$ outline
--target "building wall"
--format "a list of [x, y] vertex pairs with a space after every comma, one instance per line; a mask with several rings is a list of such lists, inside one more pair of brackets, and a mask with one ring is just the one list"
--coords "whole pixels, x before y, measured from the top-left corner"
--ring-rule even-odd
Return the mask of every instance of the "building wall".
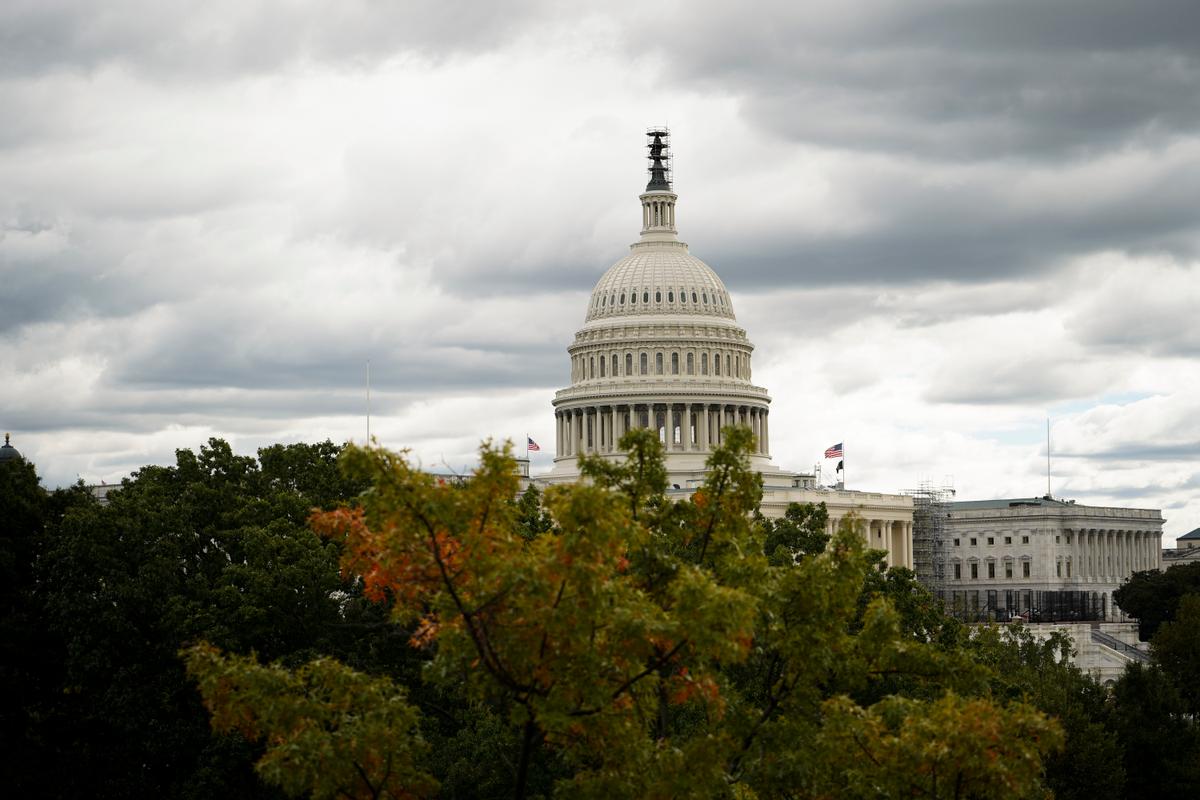
[[990, 590], [1007, 610], [1013, 592], [1022, 612], [1029, 609], [1025, 593], [1079, 591], [1103, 605], [1110, 620], [1123, 616], [1112, 605], [1111, 593], [1135, 571], [1161, 568], [1162, 517], [1159, 510], [1085, 506], [1039, 499], [947, 504], [945, 528], [947, 562], [945, 588], [952, 602], [965, 597], [969, 608], [978, 596], [980, 607]]

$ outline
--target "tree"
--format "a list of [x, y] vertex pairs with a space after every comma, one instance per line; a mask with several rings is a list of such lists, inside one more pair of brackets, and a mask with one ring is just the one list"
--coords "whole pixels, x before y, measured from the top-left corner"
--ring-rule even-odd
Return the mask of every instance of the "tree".
[[[555, 795], [585, 797], [745, 797], [824, 796], [904, 783], [897, 771], [950, 779], [911, 778], [902, 785], [949, 797], [958, 789], [1003, 786], [1007, 796], [1039, 796], [1041, 759], [1061, 741], [1057, 725], [1022, 703], [1001, 703], [988, 697], [987, 672], [963, 653], [913, 639], [886, 596], [858, 608], [870, 562], [853, 519], [844, 522], [822, 553], [772, 562], [753, 514], [761, 497], [761, 478], [749, 469], [750, 431], [730, 428], [708, 462], [708, 481], [684, 502], [667, 498], [661, 444], [651, 431], [630, 430], [619, 444], [630, 456], [622, 463], [582, 458], [583, 484], [550, 488], [543, 500], [554, 526], [532, 537], [520, 520], [514, 464], [507, 450], [484, 446], [475, 475], [463, 485], [445, 484], [385, 450], [351, 448], [341, 457], [350, 477], [373, 484], [359, 505], [313, 515], [314, 528], [341, 545], [343, 574], [360, 578], [367, 596], [384, 605], [429, 659], [421, 677], [435, 688], [497, 711], [515, 743], [511, 792], [528, 797], [533, 764], [551, 759], [561, 767]], [[275, 743], [314, 710], [309, 690], [294, 682], [262, 708], [262, 694], [233, 689], [246, 661], [205, 651], [203, 696], [218, 720], [255, 718], [253, 733]], [[875, 684], [902, 675], [921, 691], [918, 698], [858, 702]], [[860, 741], [879, 762], [872, 775], [846, 744]], [[312, 741], [291, 753], [309, 765], [321, 757], [321, 746]], [[382, 753], [355, 762], [383, 764]], [[961, 763], [947, 764], [945, 752], [959, 754]]]
[[[109, 495], [108, 505], [79, 501], [48, 521], [34, 561], [38, 622], [48, 638], [41, 651], [53, 664], [53, 687], [25, 705], [36, 722], [24, 736], [51, 764], [56, 796], [104, 796], [227, 797], [276, 795], [257, 780], [250, 768], [258, 753], [240, 736], [215, 734], [176, 654], [181, 646], [202, 637], [223, 647], [299, 664], [326, 652], [355, 663], [374, 663], [363, 655], [383, 644], [384, 615], [356, 600], [356, 589], [339, 578], [337, 545], [320, 540], [306, 525], [312, 506], [329, 507], [354, 498], [363, 488], [344, 477], [336, 466], [339, 448], [330, 443], [265, 447], [256, 458], [236, 455], [226, 442], [214, 439], [197, 451], [179, 450], [173, 467], [146, 466]], [[376, 620], [379, 628], [348, 626], [363, 620]]]
[[1130, 777], [1125, 796], [1131, 800], [1182, 800], [1194, 798], [1200, 785], [1200, 731], [1193, 720], [1188, 718], [1186, 707], [1177, 689], [1161, 668], [1133, 663], [1126, 667], [1126, 671], [1113, 687], [1110, 729], [1114, 731], [1122, 750], [1125, 770]]
[[818, 504], [804, 503], [789, 503], [783, 517], [775, 519], [765, 517], [756, 511], [756, 523], [762, 530], [764, 552], [771, 564], [777, 566], [794, 562], [800, 558], [823, 552], [831, 537], [827, 531], [828, 513], [824, 502]]
[[1187, 564], [1173, 565], [1164, 571], [1152, 570], [1134, 573], [1126, 582], [1113, 593], [1113, 600], [1127, 613], [1139, 620], [1139, 635], [1142, 641], [1150, 641], [1162, 623], [1173, 619], [1182, 597], [1188, 594], [1200, 594], [1200, 561]]
[[1189, 713], [1200, 716], [1200, 594], [1188, 594], [1181, 598], [1173, 620], [1164, 622], [1159, 627], [1152, 641], [1152, 654], [1155, 661], [1178, 690]]

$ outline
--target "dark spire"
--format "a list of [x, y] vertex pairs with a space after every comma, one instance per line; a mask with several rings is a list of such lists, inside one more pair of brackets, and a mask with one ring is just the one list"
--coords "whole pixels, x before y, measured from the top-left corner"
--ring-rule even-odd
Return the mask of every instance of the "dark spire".
[[646, 191], [664, 190], [671, 191], [671, 175], [669, 146], [670, 142], [669, 129], [665, 128], [653, 128], [647, 131], [647, 142], [649, 164], [648, 169], [650, 180], [646, 187]]

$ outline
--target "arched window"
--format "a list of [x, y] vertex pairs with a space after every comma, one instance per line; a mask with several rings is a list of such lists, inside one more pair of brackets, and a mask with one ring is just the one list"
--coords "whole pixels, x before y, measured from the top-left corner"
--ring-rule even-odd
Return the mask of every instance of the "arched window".
[[606, 306], [607, 304], [607, 296], [602, 296], [601, 301], [601, 306], [602, 308]]
[[671, 354], [671, 371], [673, 375], [678, 375], [680, 370], [679, 355], [678, 351]]
[[702, 294], [702, 301], [704, 305], [708, 305], [708, 297], [706, 292]]
[[695, 375], [695, 364], [694, 353], [688, 352], [686, 357], [687, 373], [689, 375]]
[[742, 377], [741, 363], [740, 354], [735, 357], [735, 372], [734, 374], [738, 377]]
[[714, 374], [718, 376], [721, 375], [721, 357], [719, 353], [715, 353], [713, 359]]
[[620, 298], [620, 304], [623, 305], [625, 304], [625, 293], [621, 293]]
[[625, 362], [625, 376], [632, 376], [634, 371], [633, 368], [633, 357], [632, 353], [626, 353]]
[[725, 356], [725, 369], [727, 376], [733, 377], [733, 373], [731, 371], [731, 357], [728, 353]]
[[618, 355], [614, 353], [611, 357], [611, 376], [615, 378], [618, 374], [618, 366], [619, 362]]
[[648, 354], [644, 352], [640, 353], [640, 373], [644, 375], [648, 374]]
[[589, 357], [589, 374], [590, 378], [596, 378], [596, 372], [595, 361], [594, 357]]
[[707, 352], [701, 354], [701, 375], [709, 375], [709, 358]]
[[693, 290], [691, 293], [691, 300], [694, 305], [698, 302], [697, 297], [697, 293]]
[[606, 367], [606, 360], [602, 355], [599, 360], [600, 374], [601, 378], [605, 377]]
[[660, 375], [664, 374], [664, 360], [662, 352], [657, 352], [655, 361], [656, 369], [656, 374]]

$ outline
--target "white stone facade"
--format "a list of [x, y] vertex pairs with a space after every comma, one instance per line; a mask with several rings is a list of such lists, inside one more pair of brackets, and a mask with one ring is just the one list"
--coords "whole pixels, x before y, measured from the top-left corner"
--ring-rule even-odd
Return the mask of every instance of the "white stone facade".
[[1112, 603], [1112, 592], [1135, 571], [1161, 568], [1162, 515], [1159, 510], [1089, 506], [1043, 498], [947, 503], [944, 533], [948, 558], [945, 581], [946, 599], [953, 608], [972, 610], [1002, 609], [1015, 615], [1038, 610], [1037, 592], [1081, 592], [1111, 620], [1122, 616]]

